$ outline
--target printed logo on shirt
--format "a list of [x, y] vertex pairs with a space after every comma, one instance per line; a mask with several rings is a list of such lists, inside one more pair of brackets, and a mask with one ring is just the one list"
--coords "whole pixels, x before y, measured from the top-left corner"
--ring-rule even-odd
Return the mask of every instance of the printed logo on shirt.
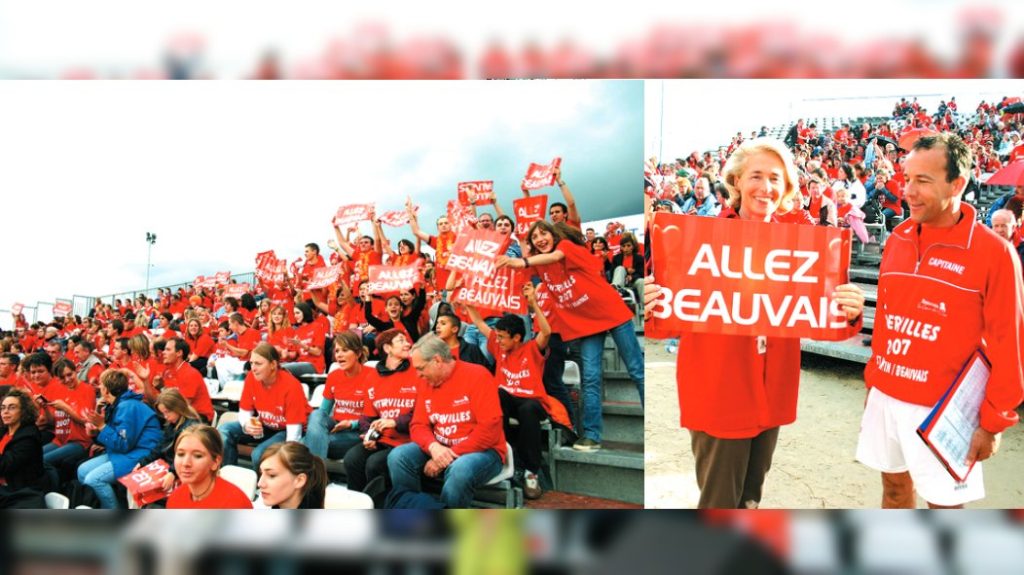
[[452, 403], [453, 407], [455, 407], [463, 405], [468, 405], [470, 400], [469, 400], [468, 396], [463, 396], [462, 398], [454, 400]]
[[933, 257], [928, 260], [927, 265], [955, 273], [958, 275], [963, 275], [965, 269], [964, 265], [951, 262], [940, 258]]
[[936, 313], [944, 317], [947, 315], [947, 311], [945, 302], [933, 302], [925, 298], [923, 298], [917, 307], [921, 310]]
[[413, 394], [417, 393], [417, 388], [415, 387], [401, 387], [399, 393], [404, 394]]

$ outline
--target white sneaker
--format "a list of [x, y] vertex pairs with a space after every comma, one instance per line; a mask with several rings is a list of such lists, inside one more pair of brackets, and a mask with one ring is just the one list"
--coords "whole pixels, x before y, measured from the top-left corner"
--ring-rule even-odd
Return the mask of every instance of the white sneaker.
[[536, 473], [526, 471], [524, 474], [524, 494], [527, 499], [537, 499], [541, 497], [543, 491], [539, 483], [539, 479]]

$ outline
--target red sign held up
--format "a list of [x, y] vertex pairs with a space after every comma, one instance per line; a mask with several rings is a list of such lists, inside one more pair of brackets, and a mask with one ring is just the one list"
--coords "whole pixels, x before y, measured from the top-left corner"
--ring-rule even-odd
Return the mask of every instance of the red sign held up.
[[849, 230], [807, 225], [773, 224], [721, 218], [710, 218], [662, 213], [655, 214], [652, 232], [653, 268], [655, 281], [661, 288], [651, 322], [652, 329], [661, 333], [687, 331], [736, 335], [763, 335], [779, 337], [809, 337], [821, 340], [841, 340], [853, 336], [857, 328], [851, 328], [844, 313], [830, 296], [835, 287], [847, 282], [851, 238]]
[[457, 237], [445, 266], [448, 270], [462, 272], [472, 276], [487, 277], [493, 276], [495, 272], [495, 260], [497, 256], [506, 254], [510, 238], [496, 231], [479, 229], [466, 229]]
[[254, 276], [260, 281], [273, 286], [279, 289], [284, 283], [287, 272], [287, 261], [282, 259], [277, 258], [273, 250], [258, 254], [256, 260], [257, 263]]
[[374, 206], [371, 202], [371, 204], [353, 204], [339, 207], [337, 212], [333, 220], [334, 225], [344, 230], [354, 224], [371, 219], [369, 213], [373, 210]]
[[214, 277], [216, 283], [220, 285], [227, 284], [230, 280], [230, 276], [231, 274], [229, 270], [224, 272], [217, 272]]
[[468, 182], [460, 182], [457, 187], [458, 201], [464, 205], [470, 205], [481, 206], [491, 204], [495, 202], [493, 181], [472, 181]]
[[404, 266], [394, 266], [370, 265], [367, 286], [369, 293], [389, 293], [412, 289], [421, 282], [420, 271], [420, 259], [411, 264]]
[[17, 315], [21, 314], [24, 308], [24, 304], [18, 303], [14, 303], [11, 308], [11, 310], [13, 315]]
[[516, 218], [516, 235], [524, 239], [530, 227], [533, 223], [544, 219], [546, 208], [547, 210], [547, 195], [537, 195], [526, 198], [521, 198], [513, 200], [513, 207]]
[[161, 489], [164, 476], [169, 472], [169, 465], [161, 458], [148, 465], [140, 468], [122, 477], [118, 481], [127, 488], [129, 494], [140, 507], [144, 505], [158, 501], [169, 495]]
[[342, 273], [342, 264], [322, 267], [315, 269], [312, 277], [306, 286], [306, 290], [314, 290], [327, 288], [337, 282]]
[[521, 271], [508, 267], [497, 269], [493, 276], [485, 278], [477, 276], [471, 277], [467, 285], [456, 289], [451, 297], [453, 302], [476, 307], [504, 311], [517, 314], [525, 314], [527, 309], [526, 300], [522, 293], [522, 285], [530, 280], [527, 275]]
[[555, 183], [555, 169], [559, 167], [561, 162], [561, 158], [556, 156], [551, 163], [546, 165], [531, 163], [522, 182], [522, 186], [529, 190], [535, 190], [554, 185]]
[[472, 206], [462, 204], [457, 200], [449, 200], [447, 206], [447, 215], [453, 232], [458, 235], [465, 229], [473, 228], [476, 224], [477, 219]]
[[[391, 211], [387, 211], [379, 216], [380, 223], [393, 227], [401, 227], [409, 224], [410, 220], [409, 213], [405, 210], [395, 210]], [[418, 207], [414, 207], [414, 211], [418, 212]]]
[[68, 302], [56, 302], [53, 307], [53, 317], [64, 317], [68, 315], [72, 312], [72, 304]]
[[251, 288], [250, 283], [244, 283], [242, 284], [231, 284], [225, 287], [223, 293], [223, 298], [232, 297], [238, 299], [244, 294], [249, 292]]

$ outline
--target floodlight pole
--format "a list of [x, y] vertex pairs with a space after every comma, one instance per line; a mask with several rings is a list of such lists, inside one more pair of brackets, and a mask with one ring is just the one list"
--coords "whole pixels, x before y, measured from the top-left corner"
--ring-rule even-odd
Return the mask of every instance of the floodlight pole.
[[146, 292], [148, 298], [149, 285], [150, 281], [151, 255], [152, 246], [154, 245], [157, 238], [156, 234], [148, 232], [146, 234], [146, 240], [148, 245], [147, 254], [146, 283]]

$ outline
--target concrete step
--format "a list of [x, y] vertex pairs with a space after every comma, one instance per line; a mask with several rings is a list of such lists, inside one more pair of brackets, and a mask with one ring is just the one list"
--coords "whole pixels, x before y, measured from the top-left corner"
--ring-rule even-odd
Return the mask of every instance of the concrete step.
[[573, 493], [640, 504], [643, 503], [644, 460], [642, 444], [624, 444], [604, 440], [602, 449], [592, 452], [581, 452], [568, 447], [556, 447], [553, 454], [554, 464], [554, 475], [553, 479], [556, 489]]
[[638, 402], [603, 402], [603, 441], [634, 444], [642, 447], [644, 443], [644, 411]]
[[639, 393], [635, 384], [626, 372], [622, 371], [618, 372], [605, 372], [603, 384], [603, 399], [607, 402], [632, 403], [639, 405]]
[[810, 353], [823, 356], [866, 364], [871, 356], [871, 348], [862, 343], [869, 336], [862, 333], [841, 341], [818, 341], [807, 339], [801, 339], [801, 350], [805, 353]]
[[851, 280], [860, 283], [873, 284], [877, 285], [879, 274], [878, 266], [870, 266], [856, 265], [851, 267], [849, 271]]

